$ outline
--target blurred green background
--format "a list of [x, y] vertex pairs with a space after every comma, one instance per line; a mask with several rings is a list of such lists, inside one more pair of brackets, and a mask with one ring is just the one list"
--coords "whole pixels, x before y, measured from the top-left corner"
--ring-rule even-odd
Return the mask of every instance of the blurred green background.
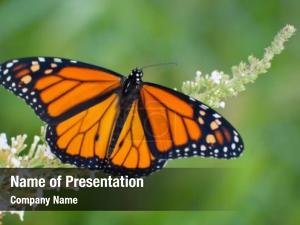
[[[36, 1], [32, 0], [1, 0], [0, 5], [0, 61], [27, 56], [59, 56], [103, 66], [127, 75], [133, 67], [156, 63], [174, 61], [178, 62], [178, 66], [153, 68], [146, 71], [145, 80], [171, 87], [181, 88], [182, 81], [193, 78], [196, 70], [207, 72], [217, 69], [230, 73], [230, 67], [251, 54], [262, 56], [264, 47], [268, 46], [273, 37], [285, 24], [290, 23], [299, 28], [300, 18], [300, 2], [296, 0], [251, 0], [220, 0], [216, 1], [206, 0], [141, 1], [53, 0]], [[296, 34], [287, 44], [286, 49], [282, 54], [274, 59], [272, 67], [267, 74], [260, 76], [256, 83], [248, 86], [246, 91], [226, 102], [226, 108], [220, 112], [242, 133], [246, 147], [243, 157], [233, 161], [223, 161], [196, 158], [172, 161], [168, 167], [234, 167], [237, 171], [236, 176], [228, 178], [224, 186], [218, 187], [219, 196], [231, 195], [231, 204], [237, 209], [233, 211], [154, 212], [26, 212], [24, 222], [19, 222], [16, 216], [6, 216], [3, 224], [41, 224], [45, 225], [82, 224], [229, 224], [300, 224], [300, 197], [299, 193], [300, 179], [300, 142], [300, 73], [300, 35]], [[32, 136], [39, 133], [39, 129], [42, 123], [22, 101], [1, 88], [0, 93], [0, 131], [12, 135], [26, 133]]]

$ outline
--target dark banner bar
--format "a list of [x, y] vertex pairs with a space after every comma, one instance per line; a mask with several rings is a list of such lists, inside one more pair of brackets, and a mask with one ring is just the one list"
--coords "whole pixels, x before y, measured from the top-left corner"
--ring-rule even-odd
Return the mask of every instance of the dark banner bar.
[[141, 210], [145, 211], [149, 210], [153, 211], [164, 210], [232, 210], [233, 206], [230, 203], [230, 193], [234, 193], [234, 185], [230, 184], [230, 191], [227, 196], [220, 197], [219, 193], [224, 193], [223, 189], [228, 187], [227, 180], [232, 180], [231, 176], [234, 176], [234, 170], [226, 168], [218, 168], [206, 169], [165, 169], [148, 177], [142, 178], [114, 177], [98, 172], [82, 169], [0, 169], [0, 211], [7, 210], [66, 211], [103, 210]]

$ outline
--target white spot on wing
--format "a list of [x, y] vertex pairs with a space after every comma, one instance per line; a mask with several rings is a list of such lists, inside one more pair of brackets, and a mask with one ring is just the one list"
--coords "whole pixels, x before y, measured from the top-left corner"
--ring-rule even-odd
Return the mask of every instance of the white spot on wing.
[[238, 136], [234, 136], [234, 140], [235, 142], [239, 142], [239, 140]]
[[54, 58], [54, 62], [61, 63], [62, 61], [62, 59], [58, 58]]
[[27, 88], [23, 88], [22, 91], [24, 93], [25, 93], [29, 90]]
[[6, 67], [9, 68], [13, 66], [13, 63], [11, 62], [9, 63], [8, 64], [7, 62]]
[[205, 105], [201, 104], [200, 107], [205, 110], [207, 110], [209, 108]]
[[41, 62], [45, 62], [45, 58], [43, 57], [38, 57], [38, 60]]
[[221, 118], [221, 116], [219, 114], [215, 113], [212, 115], [216, 118]]
[[192, 101], [195, 101], [195, 99], [191, 97], [188, 98]]

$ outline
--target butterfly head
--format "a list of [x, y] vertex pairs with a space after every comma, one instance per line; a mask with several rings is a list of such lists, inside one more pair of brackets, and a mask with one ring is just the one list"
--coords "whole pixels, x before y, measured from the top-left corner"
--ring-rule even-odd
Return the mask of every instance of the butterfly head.
[[138, 68], [136, 68], [132, 70], [130, 76], [131, 76], [136, 79], [137, 79], [137, 80], [142, 78], [143, 77], [143, 73], [142, 69]]
[[142, 69], [138, 68], [136, 68], [132, 70], [128, 77], [125, 81], [123, 87], [123, 93], [126, 94], [130, 93], [131, 91], [136, 89], [141, 85], [142, 81], [143, 72]]

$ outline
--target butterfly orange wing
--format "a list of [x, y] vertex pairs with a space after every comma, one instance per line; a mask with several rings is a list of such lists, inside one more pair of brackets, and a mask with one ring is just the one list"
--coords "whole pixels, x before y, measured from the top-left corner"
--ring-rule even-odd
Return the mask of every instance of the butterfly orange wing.
[[202, 103], [176, 91], [155, 84], [145, 83], [140, 91], [143, 107], [143, 115], [145, 119], [145, 127], [148, 141], [151, 149], [154, 156], [167, 159], [174, 158], [196, 156], [223, 158], [227, 159], [236, 157], [240, 155], [243, 149], [243, 142], [237, 131], [225, 119], [212, 109]]
[[48, 125], [47, 130], [46, 139], [55, 155], [56, 155], [60, 158], [62, 162], [74, 164], [80, 167], [93, 168], [101, 169], [107, 166], [107, 150], [109, 147], [113, 131], [114, 131], [115, 123], [117, 117], [119, 113], [119, 97], [117, 94], [113, 93], [105, 99], [93, 106], [59, 123], [55, 125]]
[[133, 176], [144, 176], [162, 168], [166, 162], [165, 160], [156, 158], [151, 152], [147, 138], [143, 126], [143, 122], [141, 116], [140, 118], [139, 109], [141, 106], [137, 98], [132, 104], [125, 119], [123, 122], [122, 127], [118, 136], [116, 140], [111, 147], [111, 152], [109, 156], [109, 164], [105, 171], [116, 174], [127, 174]]
[[40, 118], [46, 122], [51, 123], [62, 121], [92, 106], [120, 88], [123, 77], [117, 73], [95, 66], [71, 60], [57, 58], [41, 57], [27, 58], [9, 61], [2, 64], [0, 70], [0, 83], [6, 88], [25, 100], [27, 104], [31, 106]]

